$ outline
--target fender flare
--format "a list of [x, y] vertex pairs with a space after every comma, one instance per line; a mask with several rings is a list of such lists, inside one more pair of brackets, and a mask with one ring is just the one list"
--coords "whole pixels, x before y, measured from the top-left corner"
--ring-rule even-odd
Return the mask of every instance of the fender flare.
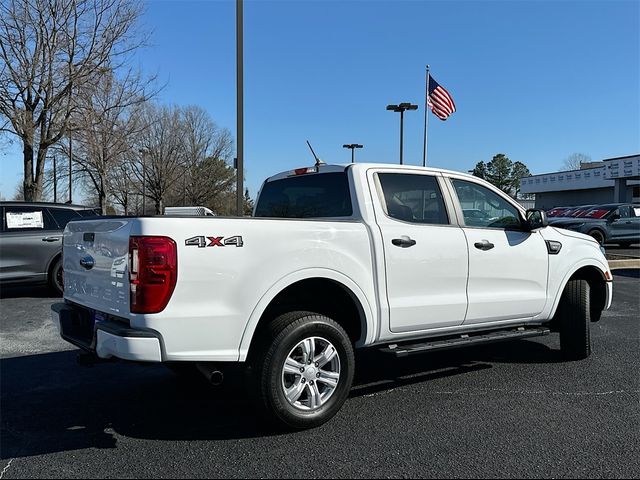
[[337, 271], [324, 268], [311, 268], [297, 271], [289, 274], [279, 280], [266, 292], [262, 296], [249, 317], [242, 335], [239, 352], [239, 361], [244, 362], [247, 358], [252, 339], [259, 322], [267, 308], [277, 295], [290, 286], [301, 281], [319, 278], [335, 281], [350, 292], [359, 302], [364, 312], [364, 320], [366, 329], [364, 339], [358, 344], [366, 344], [371, 342], [376, 333], [376, 324], [373, 310], [364, 292], [352, 279]]
[[566, 275], [564, 276], [560, 287], [556, 293], [549, 317], [550, 319], [554, 317], [556, 312], [563, 292], [570, 278], [580, 269], [586, 267], [594, 267], [599, 270], [602, 275], [603, 279], [606, 279], [605, 274], [609, 270], [608, 266], [594, 259], [586, 259], [573, 264]]

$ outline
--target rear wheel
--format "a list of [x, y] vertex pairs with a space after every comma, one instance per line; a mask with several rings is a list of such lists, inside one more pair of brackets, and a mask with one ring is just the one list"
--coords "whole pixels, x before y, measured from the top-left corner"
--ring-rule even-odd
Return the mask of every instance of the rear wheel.
[[565, 359], [570, 360], [580, 360], [589, 357], [591, 353], [590, 328], [590, 288], [587, 280], [576, 279], [569, 281], [564, 291], [556, 314], [559, 325], [561, 350]]
[[600, 245], [604, 245], [605, 239], [605, 237], [603, 233], [599, 230], [593, 230], [589, 232], [588, 231], [588, 235], [593, 237]]
[[60, 256], [55, 262], [51, 268], [49, 278], [49, 284], [51, 289], [55, 294], [59, 296], [63, 296], [64, 290], [64, 274], [62, 264], [62, 259]]
[[316, 427], [328, 421], [340, 410], [348, 395], [352, 384], [355, 364], [353, 350], [349, 337], [340, 325], [326, 316], [309, 312], [291, 312], [276, 318], [270, 326], [268, 337], [254, 360], [255, 381], [260, 401], [272, 418], [290, 428], [301, 429]]

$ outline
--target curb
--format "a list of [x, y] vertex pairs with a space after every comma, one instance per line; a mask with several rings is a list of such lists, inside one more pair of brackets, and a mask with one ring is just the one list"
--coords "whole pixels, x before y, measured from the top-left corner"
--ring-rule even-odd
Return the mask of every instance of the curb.
[[632, 268], [636, 268], [640, 269], [640, 259], [628, 259], [626, 260], [609, 260], [608, 263], [611, 270], [620, 269]]

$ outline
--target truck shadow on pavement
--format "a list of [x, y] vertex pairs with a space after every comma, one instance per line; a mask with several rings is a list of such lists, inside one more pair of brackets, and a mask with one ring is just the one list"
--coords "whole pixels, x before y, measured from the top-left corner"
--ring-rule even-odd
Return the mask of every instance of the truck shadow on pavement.
[[[203, 382], [182, 380], [162, 366], [149, 366], [119, 363], [101, 364], [88, 368], [76, 366], [76, 350], [2, 359], [0, 363], [0, 378], [2, 411], [0, 445], [0, 458], [5, 459], [89, 448], [118, 448], [119, 437], [154, 440], [225, 440], [296, 434], [279, 431], [265, 423], [245, 395], [238, 389], [216, 389]], [[399, 359], [375, 350], [358, 352], [356, 377], [350, 398], [359, 397], [394, 388], [490, 368], [496, 363], [544, 363], [561, 361], [559, 353], [543, 344], [525, 340], [501, 344], [499, 348], [487, 346], [420, 355]], [[339, 417], [319, 429], [332, 428], [331, 423], [341, 421]]]
[[61, 297], [53, 293], [49, 287], [45, 285], [27, 286], [13, 286], [15, 285], [7, 286], [3, 285], [0, 289], [0, 299], [15, 298], [50, 298], [54, 300], [61, 299]]

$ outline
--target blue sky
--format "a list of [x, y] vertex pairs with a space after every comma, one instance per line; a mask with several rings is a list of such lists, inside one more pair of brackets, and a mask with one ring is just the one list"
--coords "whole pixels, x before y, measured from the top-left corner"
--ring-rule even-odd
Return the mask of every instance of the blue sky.
[[[464, 171], [500, 152], [525, 163], [534, 174], [558, 170], [567, 156], [578, 151], [596, 160], [640, 152], [640, 1], [599, 1], [266, 1], [245, 1], [245, 151], [246, 183], [253, 196], [267, 175], [313, 163], [304, 140], [309, 139], [319, 156], [328, 163], [350, 162], [350, 152], [341, 146], [345, 143], [362, 143], [365, 148], [356, 152], [357, 161], [398, 162], [399, 115], [385, 110], [386, 104], [407, 101], [419, 104], [419, 111], [405, 113], [405, 163], [421, 164], [425, 65], [430, 64], [434, 78], [451, 93], [459, 110], [444, 123], [429, 113], [429, 165]], [[142, 25], [152, 31], [151, 45], [137, 56], [140, 67], [167, 84], [157, 100], [180, 105], [197, 104], [203, 106], [219, 125], [235, 132], [235, 1], [162, 1], [148, 1]], [[10, 198], [21, 178], [21, 148], [15, 146], [3, 152], [0, 194]]]

